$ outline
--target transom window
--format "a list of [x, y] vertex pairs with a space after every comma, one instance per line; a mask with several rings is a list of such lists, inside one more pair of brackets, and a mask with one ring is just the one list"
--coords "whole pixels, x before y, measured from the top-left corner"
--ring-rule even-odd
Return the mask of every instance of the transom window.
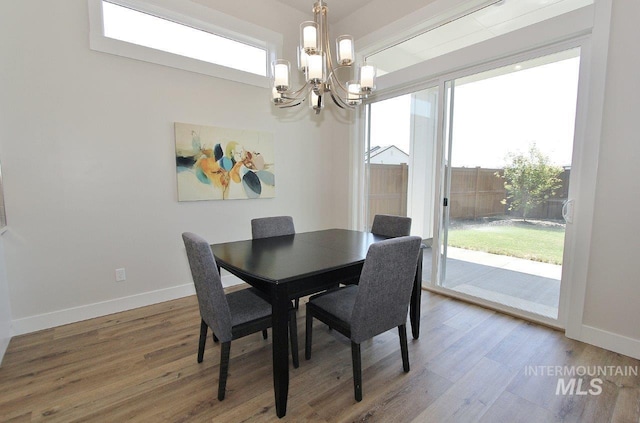
[[267, 87], [268, 65], [282, 43], [281, 35], [226, 15], [204, 6], [175, 2], [175, 9], [169, 10], [141, 0], [88, 0], [91, 20], [91, 49], [169, 66]]
[[253, 73], [259, 75], [266, 76], [266, 49], [248, 45], [240, 42], [175, 22], [105, 1], [103, 1], [104, 36], [172, 53]]

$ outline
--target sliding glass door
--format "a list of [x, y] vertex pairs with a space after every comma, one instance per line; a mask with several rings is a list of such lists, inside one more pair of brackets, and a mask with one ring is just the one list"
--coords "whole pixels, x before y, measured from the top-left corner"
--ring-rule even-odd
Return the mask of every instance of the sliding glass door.
[[565, 250], [566, 223], [571, 221], [573, 206], [570, 193], [580, 58], [580, 49], [576, 47], [483, 70], [447, 76], [423, 88], [367, 105], [367, 133], [364, 158], [364, 228], [369, 229], [375, 214], [394, 214], [412, 217], [412, 234], [422, 236], [429, 248], [425, 249], [423, 281], [425, 287], [532, 317], [553, 324], [558, 322]]
[[368, 141], [364, 158], [366, 176], [365, 226], [370, 229], [373, 218], [376, 214], [388, 214], [412, 217], [412, 234], [422, 236], [426, 241], [433, 237], [435, 189], [435, 166], [438, 90], [437, 86], [416, 91], [370, 104], [367, 109], [369, 126]]
[[439, 228], [439, 255], [435, 261], [437, 285], [460, 294], [552, 319], [557, 319], [559, 303], [565, 239], [565, 219], [570, 219], [572, 204], [569, 198], [580, 57], [579, 48], [537, 58], [446, 81], [443, 85], [446, 93], [443, 143], [442, 182], [439, 201], [443, 205]]

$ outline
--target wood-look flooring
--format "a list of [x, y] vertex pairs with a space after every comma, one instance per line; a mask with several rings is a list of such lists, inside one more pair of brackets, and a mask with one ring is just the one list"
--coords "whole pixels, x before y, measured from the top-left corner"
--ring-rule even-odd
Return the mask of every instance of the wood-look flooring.
[[[489, 310], [424, 291], [420, 340], [409, 340], [411, 371], [403, 374], [397, 331], [390, 331], [362, 344], [363, 402], [355, 403], [353, 396], [350, 341], [315, 321], [312, 360], [304, 361], [304, 298], [298, 312], [301, 366], [291, 370], [287, 415], [281, 421], [298, 422], [615, 422], [640, 422], [640, 376], [603, 375], [600, 395], [556, 395], [558, 376], [527, 375], [527, 366], [603, 366], [640, 367], [640, 361], [563, 337], [562, 333]], [[195, 297], [190, 297], [12, 338], [0, 370], [0, 422], [184, 422], [188, 421], [249, 422], [276, 421], [271, 369], [271, 336], [265, 341], [259, 333], [232, 342], [226, 399], [220, 402], [216, 399], [220, 345], [208, 340], [203, 363], [197, 364], [196, 357], [200, 321]], [[587, 389], [591, 377], [587, 376], [582, 390]]]

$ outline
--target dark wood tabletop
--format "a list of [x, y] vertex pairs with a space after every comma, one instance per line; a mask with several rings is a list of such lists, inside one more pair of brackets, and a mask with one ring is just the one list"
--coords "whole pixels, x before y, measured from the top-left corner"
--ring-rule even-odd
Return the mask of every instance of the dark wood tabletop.
[[[273, 317], [273, 355], [274, 389], [277, 415], [282, 418], [286, 413], [289, 377], [288, 354], [288, 311], [291, 306], [291, 299], [319, 292], [342, 283], [357, 283], [369, 246], [373, 243], [387, 238], [372, 233], [339, 229], [331, 229], [291, 235], [216, 244], [210, 245], [218, 266], [226, 270], [258, 289], [272, 305]], [[420, 294], [422, 264], [420, 259], [412, 297], [410, 314], [413, 336], [416, 340], [419, 336]]]
[[[385, 237], [364, 232], [336, 229], [331, 229], [290, 235], [217, 244], [211, 246], [214, 255], [219, 266], [249, 283], [253, 282], [262, 287], [268, 284], [291, 284], [288, 291], [294, 291], [299, 284], [294, 283], [318, 275], [363, 264], [369, 247], [372, 243], [385, 239]], [[265, 292], [271, 290], [267, 285]]]

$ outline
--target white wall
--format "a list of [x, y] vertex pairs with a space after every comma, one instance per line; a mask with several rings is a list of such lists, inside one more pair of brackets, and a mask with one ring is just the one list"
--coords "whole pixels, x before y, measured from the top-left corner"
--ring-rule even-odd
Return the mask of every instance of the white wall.
[[640, 15], [640, 3], [636, 1], [613, 1], [611, 31], [610, 35], [606, 85], [598, 174], [589, 270], [583, 321], [591, 337], [606, 339], [625, 336], [637, 349], [634, 356], [640, 357], [640, 278], [638, 274], [638, 262], [640, 247], [640, 195], [640, 181], [638, 164], [640, 160], [640, 122], [637, 116], [640, 110], [640, 52], [637, 47], [640, 31], [637, 19]]
[[4, 244], [1, 234], [0, 237], [0, 364], [1, 364], [12, 334], [11, 327], [11, 309], [9, 299], [9, 293], [8, 284], [6, 276], [4, 254]]
[[[214, 243], [249, 238], [251, 217], [286, 214], [293, 215], [298, 231], [347, 226], [347, 206], [346, 159], [336, 153], [348, 142], [348, 130], [329, 113], [319, 121], [310, 118], [307, 110], [291, 114], [271, 109], [269, 90], [89, 50], [87, 0], [55, 1], [24, 0], [3, 5], [0, 15], [0, 79], [3, 93], [0, 97], [0, 148], [10, 229], [4, 236], [8, 284], [14, 328], [16, 334], [189, 294], [192, 286], [180, 233], [193, 230]], [[174, 121], [274, 132], [277, 174], [276, 199], [177, 203], [173, 127]], [[294, 63], [300, 14], [288, 8], [281, 9], [266, 20], [273, 29], [285, 30], [285, 56]], [[244, 9], [247, 19], [255, 22], [268, 6]], [[126, 267], [127, 281], [115, 283], [114, 268]], [[225, 13], [237, 12], [238, 2], [218, 2]]]

